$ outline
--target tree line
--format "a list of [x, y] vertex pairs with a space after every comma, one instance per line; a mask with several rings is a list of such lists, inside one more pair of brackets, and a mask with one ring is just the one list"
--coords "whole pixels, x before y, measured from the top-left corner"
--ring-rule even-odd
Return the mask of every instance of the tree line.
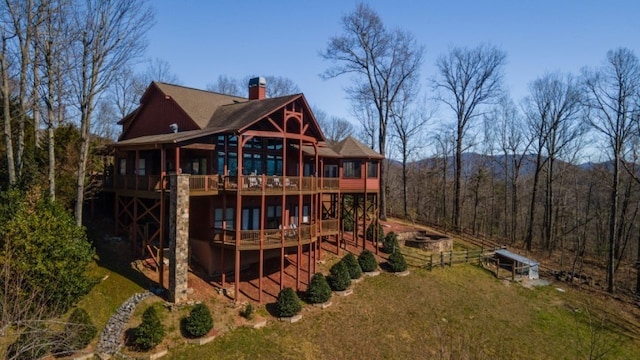
[[[322, 55], [331, 65], [322, 75], [326, 79], [349, 75], [352, 84], [346, 89], [362, 131], [358, 132], [362, 140], [387, 157], [388, 161], [381, 175], [380, 218], [390, 214], [434, 224], [456, 231], [494, 236], [529, 249], [560, 250], [560, 265], [579, 271], [588, 256], [606, 262], [606, 286], [609, 293], [616, 290], [616, 273], [624, 261], [640, 260], [639, 184], [640, 175], [636, 169], [640, 136], [640, 63], [632, 50], [625, 48], [611, 49], [598, 66], [585, 66], [578, 75], [551, 71], [531, 81], [527, 97], [519, 101], [513, 100], [504, 86], [505, 51], [488, 43], [472, 47], [454, 47], [437, 58], [434, 73], [422, 78], [423, 48], [407, 30], [387, 28], [378, 14], [366, 4], [358, 4], [355, 10], [342, 18], [342, 33], [330, 38]], [[635, 290], [640, 293], [639, 276]]]

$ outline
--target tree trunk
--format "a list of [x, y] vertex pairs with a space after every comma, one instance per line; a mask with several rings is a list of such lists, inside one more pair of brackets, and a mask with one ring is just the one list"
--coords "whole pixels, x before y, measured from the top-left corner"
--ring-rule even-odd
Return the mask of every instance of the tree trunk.
[[526, 248], [530, 251], [532, 248], [533, 230], [533, 226], [534, 222], [537, 192], [541, 168], [541, 163], [542, 161], [541, 156], [541, 152], [539, 149], [536, 159], [536, 168], [534, 174], [534, 179], [532, 187], [531, 198], [529, 213], [529, 217], [527, 227], [527, 231], [525, 239]]
[[463, 137], [462, 119], [458, 119], [458, 127], [456, 141], [455, 166], [454, 193], [454, 197], [453, 220], [454, 229], [459, 232], [461, 231], [460, 217], [461, 201], [461, 185], [462, 151], [462, 135]]
[[609, 227], [609, 232], [608, 236], [609, 238], [607, 264], [607, 290], [610, 294], [615, 292], [615, 282], [614, 278], [615, 270], [615, 259], [616, 237], [618, 224], [617, 221], [618, 192], [619, 182], [619, 151], [616, 149], [614, 157], [614, 164], [612, 185], [610, 197], [611, 196]]
[[12, 185], [16, 183], [15, 158], [14, 159], [11, 122], [11, 111], [9, 83], [9, 79], [7, 65], [5, 56], [6, 52], [6, 39], [2, 38], [2, 52], [0, 55], [0, 71], [2, 78], [2, 92], [1, 92], [3, 99], [3, 116], [4, 124], [3, 131], [8, 171], [8, 176], [9, 184]]

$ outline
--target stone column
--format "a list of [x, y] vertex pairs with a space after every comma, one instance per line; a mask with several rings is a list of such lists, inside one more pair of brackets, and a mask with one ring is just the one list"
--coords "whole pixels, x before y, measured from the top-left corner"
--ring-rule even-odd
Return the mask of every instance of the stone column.
[[169, 239], [170, 243], [169, 276], [169, 301], [176, 303], [186, 302], [187, 298], [188, 281], [189, 231], [189, 174], [170, 175], [170, 235]]

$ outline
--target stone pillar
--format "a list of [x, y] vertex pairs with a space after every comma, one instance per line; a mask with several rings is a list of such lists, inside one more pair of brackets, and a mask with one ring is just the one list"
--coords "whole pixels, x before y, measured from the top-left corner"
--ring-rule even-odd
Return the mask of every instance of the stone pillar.
[[170, 235], [169, 239], [170, 243], [169, 276], [169, 301], [176, 303], [184, 302], [187, 300], [188, 278], [189, 234], [189, 174], [170, 175]]

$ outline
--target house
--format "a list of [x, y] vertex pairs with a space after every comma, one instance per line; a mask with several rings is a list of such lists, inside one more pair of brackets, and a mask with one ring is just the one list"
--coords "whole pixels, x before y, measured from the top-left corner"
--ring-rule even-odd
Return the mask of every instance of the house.
[[[249, 81], [249, 99], [153, 81], [146, 90], [137, 109], [119, 121], [123, 131], [114, 147], [113, 170], [106, 182], [114, 205], [115, 233], [127, 235], [137, 256], [151, 256], [159, 263], [160, 284], [163, 284], [164, 249], [169, 245], [169, 293], [173, 301], [182, 301], [186, 296], [186, 271], [189, 264], [199, 266], [210, 275], [220, 275], [223, 288], [233, 282], [236, 300], [240, 290], [240, 273], [248, 266], [258, 264], [259, 302], [263, 293], [264, 261], [280, 259], [280, 287], [283, 288], [283, 272], [286, 256], [308, 257], [306, 273], [311, 277], [323, 247], [334, 246], [338, 253], [345, 226], [341, 218], [345, 199], [366, 211], [352, 213], [354, 236], [357, 246], [365, 247], [365, 239], [358, 240], [368, 226], [377, 219], [380, 164], [383, 157], [351, 136], [333, 147], [329, 146], [303, 94], [266, 98], [265, 78], [254, 78]], [[300, 261], [297, 261], [296, 287], [300, 288]]]

